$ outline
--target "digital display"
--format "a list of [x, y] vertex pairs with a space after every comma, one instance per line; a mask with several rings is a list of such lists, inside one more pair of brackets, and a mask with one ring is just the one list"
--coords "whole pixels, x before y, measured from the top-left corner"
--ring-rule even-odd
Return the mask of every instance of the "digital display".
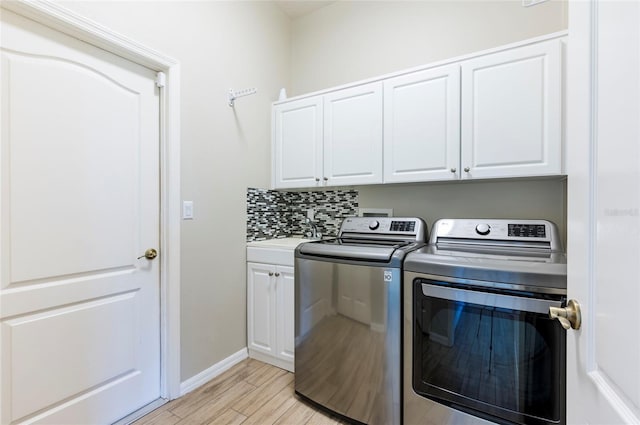
[[546, 238], [546, 229], [545, 225], [541, 224], [508, 224], [508, 236], [513, 237], [521, 237], [542, 238]]
[[411, 231], [411, 232], [415, 230], [415, 222], [413, 221], [392, 221], [390, 230], [393, 231]]

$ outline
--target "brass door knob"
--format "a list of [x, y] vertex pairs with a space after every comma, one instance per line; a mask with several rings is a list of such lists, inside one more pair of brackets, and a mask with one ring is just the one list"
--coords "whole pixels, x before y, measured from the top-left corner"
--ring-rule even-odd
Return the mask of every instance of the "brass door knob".
[[152, 248], [150, 248], [145, 251], [144, 255], [136, 258], [138, 259], [145, 258], [149, 260], [152, 260], [157, 257], [158, 253], [156, 249]]
[[567, 330], [570, 328], [577, 330], [581, 328], [581, 312], [579, 303], [572, 299], [568, 301], [567, 306], [563, 308], [553, 307], [549, 307], [549, 317], [552, 319], [557, 319], [561, 324], [563, 328]]

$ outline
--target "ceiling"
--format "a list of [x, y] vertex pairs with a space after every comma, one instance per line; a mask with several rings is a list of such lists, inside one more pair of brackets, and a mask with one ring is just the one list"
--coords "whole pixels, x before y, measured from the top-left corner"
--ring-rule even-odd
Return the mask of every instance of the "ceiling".
[[277, 6], [290, 17], [293, 19], [310, 13], [316, 10], [335, 2], [335, 1], [306, 0], [305, 0], [274, 0]]

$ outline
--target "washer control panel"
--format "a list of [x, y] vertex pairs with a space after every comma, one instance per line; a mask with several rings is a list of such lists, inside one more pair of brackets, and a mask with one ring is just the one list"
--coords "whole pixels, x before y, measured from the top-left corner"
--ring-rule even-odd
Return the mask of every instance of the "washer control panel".
[[343, 222], [340, 231], [340, 235], [352, 233], [371, 235], [372, 239], [375, 239], [375, 235], [401, 235], [404, 237], [413, 237], [418, 241], [424, 241], [427, 233], [426, 224], [422, 219], [415, 217], [348, 217]]
[[532, 242], [536, 243], [541, 242], [547, 243], [553, 249], [561, 246], [558, 230], [554, 223], [546, 220], [497, 219], [442, 219], [435, 222], [432, 231], [430, 242], [435, 243], [443, 238], [449, 241], [460, 240], [491, 241], [495, 246], [495, 242]]

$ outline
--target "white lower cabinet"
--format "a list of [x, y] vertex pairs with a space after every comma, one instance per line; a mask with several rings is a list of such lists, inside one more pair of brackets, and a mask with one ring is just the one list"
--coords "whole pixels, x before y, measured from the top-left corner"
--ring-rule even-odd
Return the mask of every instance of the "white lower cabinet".
[[256, 263], [248, 262], [247, 267], [248, 330], [248, 344], [249, 356], [269, 363], [293, 372], [294, 364], [294, 268], [290, 266]]

